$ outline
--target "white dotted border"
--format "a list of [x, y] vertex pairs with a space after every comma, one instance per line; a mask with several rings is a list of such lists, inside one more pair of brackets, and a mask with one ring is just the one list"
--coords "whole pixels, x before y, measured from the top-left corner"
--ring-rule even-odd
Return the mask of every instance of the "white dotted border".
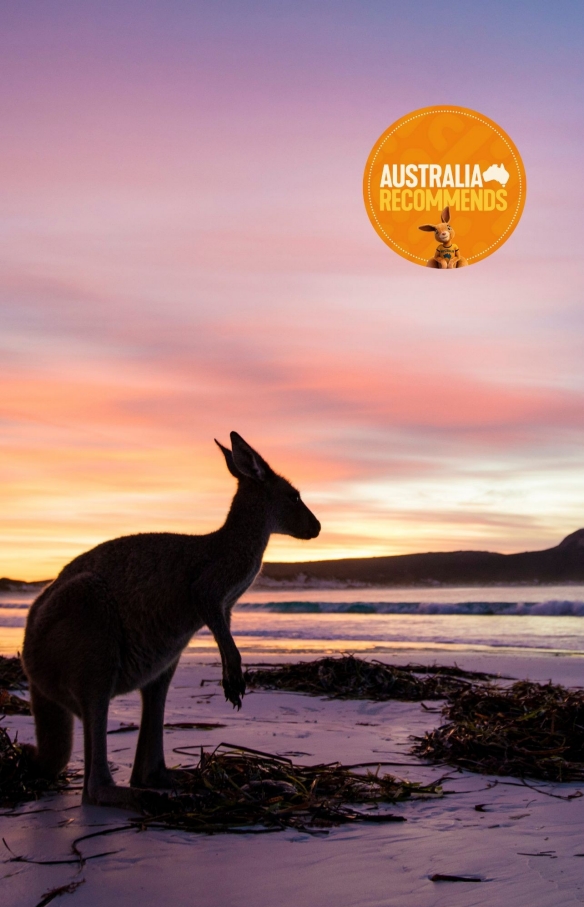
[[439, 113], [453, 113], [469, 117], [477, 120], [490, 128], [502, 139], [509, 149], [513, 157], [517, 169], [519, 180], [519, 193], [517, 205], [511, 221], [497, 241], [483, 251], [472, 256], [466, 256], [468, 261], [481, 257], [500, 244], [515, 222], [521, 203], [523, 192], [522, 176], [516, 155], [506, 136], [493, 127], [491, 123], [478, 116], [459, 109], [432, 109], [400, 121], [385, 137], [375, 153], [370, 165], [368, 179], [368, 196], [371, 213], [379, 228], [390, 244], [394, 246], [409, 258], [414, 258], [419, 261], [427, 262], [427, 257], [417, 256], [402, 247], [388, 235], [377, 218], [373, 205], [371, 194], [371, 173], [376, 159], [384, 144], [391, 135], [411, 120]]

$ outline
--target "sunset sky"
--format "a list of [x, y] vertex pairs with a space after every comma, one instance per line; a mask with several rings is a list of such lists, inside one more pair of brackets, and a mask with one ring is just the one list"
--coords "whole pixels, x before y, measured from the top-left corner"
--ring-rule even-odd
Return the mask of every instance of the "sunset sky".
[[[443, 16], [434, 2], [201, 2], [190, 0], [28, 0], [0, 7], [0, 426], [0, 577], [51, 578], [74, 555], [109, 537], [140, 531], [206, 532], [221, 525], [235, 487], [212, 438], [226, 442], [234, 428], [297, 486], [324, 526], [319, 540], [304, 543], [276, 536], [267, 551], [269, 561], [471, 548], [511, 551], [548, 547], [584, 524], [584, 71], [584, 4], [576, 2], [450, 2]], [[372, 144], [393, 121], [415, 108], [444, 103], [474, 108], [499, 123], [518, 146], [528, 174], [527, 204], [520, 224], [502, 249], [486, 260], [449, 276], [417, 267], [388, 250], [369, 224], [362, 197], [362, 173]]]

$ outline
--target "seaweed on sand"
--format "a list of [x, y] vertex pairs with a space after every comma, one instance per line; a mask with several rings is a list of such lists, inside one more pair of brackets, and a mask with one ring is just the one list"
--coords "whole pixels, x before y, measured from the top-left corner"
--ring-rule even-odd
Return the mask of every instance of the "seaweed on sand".
[[0, 688], [7, 689], [21, 689], [26, 686], [27, 680], [23, 670], [20, 658], [16, 656], [9, 657], [0, 655]]
[[[404, 821], [402, 817], [378, 809], [379, 803], [394, 803], [407, 800], [442, 796], [440, 783], [425, 785], [399, 780], [388, 774], [360, 774], [338, 763], [308, 766], [299, 765], [286, 758], [245, 748], [222, 744], [210, 753], [202, 750], [198, 765], [189, 771], [190, 779], [175, 796], [144, 792], [145, 815], [132, 821], [138, 827], [161, 827], [211, 833], [242, 830], [273, 831], [287, 827], [302, 829], [321, 829], [342, 823], [365, 821]], [[354, 810], [353, 804], [366, 804], [370, 809]]]
[[249, 686], [306, 693], [334, 698], [381, 700], [394, 699], [412, 701], [420, 701], [426, 699], [441, 699], [471, 686], [471, 681], [488, 679], [493, 676], [477, 672], [466, 672], [456, 667], [428, 666], [415, 664], [399, 667], [376, 661], [368, 661], [350, 655], [336, 658], [327, 657], [312, 661], [264, 667], [246, 672], [245, 678]]
[[446, 762], [475, 772], [536, 778], [555, 782], [584, 781], [584, 690], [572, 690], [551, 683], [543, 685], [522, 680], [505, 689], [487, 685], [471, 687], [452, 696], [442, 712], [449, 722], [418, 739], [413, 752], [433, 761]]
[[8, 690], [0, 688], [0, 715], [10, 714], [8, 715], [19, 714], [30, 715], [31, 713], [29, 703], [25, 700], [9, 692]]
[[21, 714], [30, 715], [29, 702], [9, 692], [11, 690], [23, 688], [27, 682], [20, 659], [15, 657], [0, 656], [0, 714]]
[[20, 659], [17, 657], [8, 657], [0, 655], [0, 714], [20, 714], [31, 715], [30, 710], [29, 703], [20, 697], [8, 692], [12, 689], [22, 689], [26, 684], [26, 677], [24, 673]]
[[37, 799], [46, 792], [64, 789], [67, 783], [64, 775], [55, 782], [40, 778], [31, 766], [29, 746], [19, 744], [17, 740], [11, 740], [6, 730], [0, 726], [0, 808], [13, 807], [21, 802]]
[[487, 683], [494, 675], [478, 672], [467, 672], [455, 667], [410, 664], [402, 667], [347, 656], [340, 658], [327, 657], [315, 661], [266, 667], [247, 672], [246, 678], [250, 686], [307, 693], [334, 698], [382, 700], [394, 699], [416, 701], [428, 699], [447, 699], [443, 713], [448, 722], [417, 740], [414, 753], [435, 762], [452, 764], [480, 773], [530, 777], [553, 781], [584, 781], [584, 690], [571, 690], [551, 683], [546, 685], [522, 681], [505, 688]]

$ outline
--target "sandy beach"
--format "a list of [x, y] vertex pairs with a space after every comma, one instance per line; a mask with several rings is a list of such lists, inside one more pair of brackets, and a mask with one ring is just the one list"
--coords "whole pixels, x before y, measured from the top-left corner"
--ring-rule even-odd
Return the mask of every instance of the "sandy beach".
[[[408, 820], [400, 824], [344, 826], [316, 835], [292, 830], [260, 835], [231, 833], [210, 836], [172, 831], [124, 829], [129, 813], [81, 805], [79, 789], [6, 810], [0, 818], [0, 835], [4, 840], [1, 871], [3, 902], [13, 907], [33, 907], [53, 888], [81, 882], [61, 903], [88, 905], [163, 904], [236, 907], [384, 905], [411, 907], [464, 907], [499, 904], [562, 907], [584, 903], [584, 801], [578, 785], [544, 783], [478, 775], [442, 766], [427, 766], [410, 754], [411, 738], [440, 723], [440, 712], [426, 711], [419, 703], [339, 701], [281, 692], [251, 691], [238, 714], [225, 702], [219, 685], [220, 667], [210, 656], [188, 651], [183, 657], [169, 694], [166, 722], [217, 722], [225, 726], [208, 731], [166, 729], [165, 744], [168, 765], [187, 764], [192, 760], [174, 750], [191, 747], [196, 761], [197, 748], [227, 742], [288, 756], [301, 763], [379, 761], [383, 771], [424, 782], [444, 776], [445, 798], [391, 806]], [[580, 656], [456, 654], [458, 666], [574, 686], [582, 682], [584, 661]], [[109, 755], [118, 783], [128, 782], [137, 735], [135, 731], [109, 736]], [[134, 694], [114, 700], [110, 709], [109, 730], [140, 720], [138, 695]], [[71, 843], [81, 835], [123, 829], [79, 844], [84, 857], [114, 851], [78, 866], [75, 862], [46, 865], [19, 862], [14, 856], [40, 861], [72, 861]], [[34, 740], [31, 717], [5, 717], [5, 724], [24, 741]], [[482, 882], [431, 882], [434, 873], [475, 876]], [[72, 767], [82, 769], [81, 734], [77, 727]], [[452, 654], [438, 648], [424, 660], [453, 664]], [[391, 658], [392, 663], [405, 664], [410, 658], [406, 655]], [[261, 661], [285, 661], [281, 655]]]

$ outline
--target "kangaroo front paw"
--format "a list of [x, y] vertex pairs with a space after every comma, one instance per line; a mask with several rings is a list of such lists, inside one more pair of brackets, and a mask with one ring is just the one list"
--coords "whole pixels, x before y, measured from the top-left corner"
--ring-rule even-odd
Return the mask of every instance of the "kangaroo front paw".
[[224, 675], [222, 683], [226, 700], [230, 702], [239, 710], [242, 704], [242, 699], [245, 693], [246, 684], [241, 670], [236, 674]]

